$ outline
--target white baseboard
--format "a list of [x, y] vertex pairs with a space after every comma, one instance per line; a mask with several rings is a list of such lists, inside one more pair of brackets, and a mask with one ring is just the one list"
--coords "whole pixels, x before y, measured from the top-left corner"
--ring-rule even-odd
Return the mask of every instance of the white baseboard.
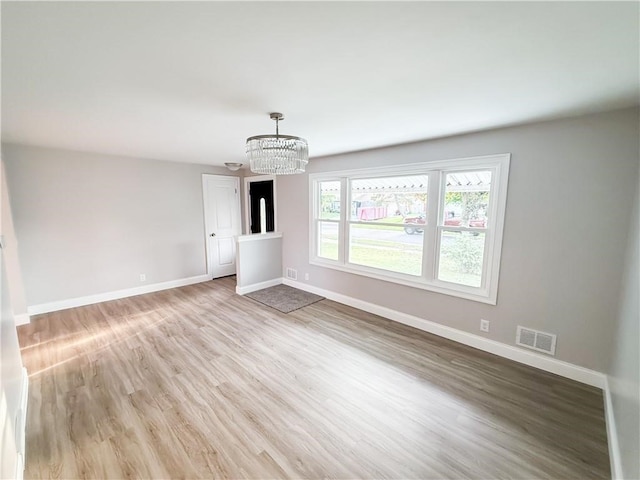
[[28, 313], [30, 316], [46, 313], [82, 306], [139, 295], [208, 281], [212, 279], [210, 275], [200, 275], [176, 280], [115, 291], [81, 297], [30, 306], [28, 308]]
[[25, 313], [23, 314], [14, 314], [14, 319], [16, 326], [25, 325], [30, 323], [30, 318], [29, 314]]
[[27, 370], [23, 366], [22, 371], [22, 380], [21, 397], [19, 415], [17, 422], [20, 422], [16, 426], [16, 445], [18, 452], [22, 454], [24, 459], [26, 455], [26, 424], [28, 404], [28, 398], [29, 382]]
[[609, 381], [608, 377], [605, 377], [605, 384], [603, 389], [604, 393], [604, 405], [605, 419], [607, 431], [608, 445], [612, 480], [623, 479], [622, 462], [616, 424], [613, 407]]
[[273, 286], [278, 285], [283, 283], [283, 277], [274, 279], [249, 285], [242, 287], [236, 286], [236, 294], [242, 295]]
[[428, 332], [493, 354], [586, 384], [604, 389], [606, 381], [606, 375], [602, 373], [516, 347], [492, 340], [421, 318], [368, 302], [327, 290], [284, 278], [284, 284], [322, 296], [334, 301]]

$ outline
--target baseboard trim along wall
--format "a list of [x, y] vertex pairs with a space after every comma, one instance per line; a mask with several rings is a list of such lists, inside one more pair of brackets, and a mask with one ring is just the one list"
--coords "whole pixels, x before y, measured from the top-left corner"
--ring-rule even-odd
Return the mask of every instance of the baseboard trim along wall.
[[28, 307], [28, 313], [30, 316], [83, 306], [113, 300], [164, 290], [203, 282], [211, 280], [211, 276], [207, 275], [201, 275], [192, 277], [153, 284], [127, 289], [64, 300], [35, 305]]
[[608, 377], [605, 380], [605, 385], [603, 389], [604, 399], [605, 423], [606, 423], [608, 443], [611, 472], [611, 478], [614, 480], [623, 479], [622, 462], [616, 424], [613, 407], [609, 382]]
[[241, 287], [236, 286], [236, 294], [242, 295], [273, 286], [278, 285], [283, 283], [283, 277], [278, 278], [245, 286]]
[[606, 374], [532, 352], [433, 322], [422, 318], [407, 314], [382, 306], [285, 278], [282, 283], [290, 286], [322, 296], [334, 301], [392, 320], [499, 356], [599, 388], [604, 389], [606, 381]]
[[16, 479], [22, 479], [25, 466], [24, 460], [26, 456], [26, 425], [28, 402], [28, 395], [29, 385], [28, 372], [24, 366], [22, 369], [22, 377], [21, 396], [20, 407], [16, 421], [15, 427], [16, 445], [18, 460], [16, 463]]
[[[236, 293], [242, 295], [283, 283], [290, 286], [322, 296], [332, 300], [452, 340], [506, 358], [605, 390], [607, 380], [605, 374], [489, 339], [385, 307], [300, 282], [281, 277], [267, 281], [236, 288]], [[82, 297], [29, 306], [27, 315], [16, 316], [16, 324], [20, 325], [28, 322], [30, 316], [123, 298], [209, 281], [212, 278], [208, 275], [200, 275], [166, 282]]]

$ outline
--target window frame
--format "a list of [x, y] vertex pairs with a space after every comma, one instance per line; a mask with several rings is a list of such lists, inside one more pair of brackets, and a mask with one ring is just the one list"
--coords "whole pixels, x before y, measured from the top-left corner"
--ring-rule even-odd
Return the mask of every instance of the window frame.
[[[411, 282], [424, 276], [424, 241], [423, 243], [422, 254], [423, 258], [422, 263], [422, 274], [418, 276], [403, 273], [395, 271], [381, 269], [360, 264], [350, 263], [350, 251], [351, 225], [365, 225], [369, 222], [358, 220], [352, 220], [350, 214], [353, 201], [352, 197], [353, 193], [351, 186], [351, 181], [354, 180], [384, 178], [402, 177], [419, 175], [424, 177], [424, 172], [413, 173], [397, 175], [388, 173], [380, 174], [372, 174], [364, 173], [361, 175], [352, 175], [346, 179], [346, 203], [348, 211], [345, 216], [345, 234], [343, 235], [344, 247], [344, 255], [345, 263], [350, 267], [355, 267], [374, 274], [378, 272], [384, 272], [384, 275], [388, 275], [395, 279], [405, 279]], [[383, 225], [398, 228], [399, 225], [391, 223], [379, 223], [378, 221], [377, 225]], [[429, 183], [431, 183], [431, 175], [427, 174], [429, 178]], [[429, 190], [429, 185], [427, 185], [427, 193]]]
[[[355, 274], [494, 305], [497, 301], [499, 273], [506, 206], [509, 168], [511, 153], [500, 154], [379, 167], [310, 174], [309, 260], [310, 264]], [[351, 219], [349, 215], [351, 210], [351, 180], [379, 177], [408, 176], [412, 175], [428, 175], [427, 223], [424, 227], [422, 257], [422, 276], [416, 276], [350, 263], [348, 256]], [[492, 176], [486, 227], [481, 230], [485, 233], [484, 252], [481, 283], [480, 287], [473, 287], [438, 279], [441, 231], [479, 231], [479, 228], [445, 226], [443, 220], [446, 174], [458, 172], [481, 171], [492, 171]], [[332, 222], [338, 223], [338, 260], [332, 260], [318, 256], [319, 225], [323, 220], [319, 218], [320, 183], [326, 181], [340, 181], [340, 219]]]
[[[316, 181], [310, 183], [310, 192], [311, 196], [310, 205], [310, 226], [309, 230], [310, 236], [310, 258], [315, 257], [321, 260], [323, 264], [330, 264], [337, 266], [344, 264], [344, 250], [342, 247], [344, 236], [342, 225], [346, 217], [344, 205], [346, 204], [345, 179], [337, 176], [324, 175]], [[325, 182], [334, 182], [336, 181], [340, 183], [340, 215], [339, 220], [323, 219], [319, 215], [321, 206], [320, 197], [320, 183]], [[319, 231], [317, 227], [321, 222], [338, 223], [338, 259], [335, 260], [324, 257], [318, 257], [317, 250], [319, 235]]]
[[456, 285], [456, 289], [471, 293], [485, 290], [492, 272], [493, 266], [490, 261], [491, 253], [484, 255], [482, 269], [482, 275], [480, 288], [446, 281], [438, 279], [440, 258], [440, 244], [442, 237], [441, 232], [447, 231], [454, 232], [472, 232], [484, 233], [485, 237], [483, 251], [489, 251], [488, 247], [492, 245], [493, 232], [490, 224], [494, 222], [488, 222], [484, 228], [455, 226], [447, 226], [444, 219], [445, 209], [446, 181], [447, 174], [459, 172], [466, 173], [477, 171], [490, 171], [492, 175], [492, 187], [490, 194], [486, 217], [490, 219], [496, 218], [496, 202], [493, 190], [494, 179], [497, 178], [497, 168], [495, 166], [488, 168], [481, 167], [477, 168], [450, 168], [440, 169], [440, 183], [439, 200], [437, 221], [435, 226], [437, 247], [434, 255], [433, 276], [433, 282], [446, 288], [451, 284]]

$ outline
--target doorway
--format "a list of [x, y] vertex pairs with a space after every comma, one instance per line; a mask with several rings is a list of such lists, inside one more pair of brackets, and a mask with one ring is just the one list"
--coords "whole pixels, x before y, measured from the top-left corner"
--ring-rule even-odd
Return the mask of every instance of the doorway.
[[241, 234], [240, 200], [239, 193], [239, 177], [203, 174], [203, 191], [206, 243], [207, 273], [212, 278], [216, 278], [236, 274], [236, 237]]
[[268, 180], [264, 181], [251, 182], [249, 187], [250, 211], [250, 233], [262, 233], [263, 227], [266, 232], [273, 232], [275, 228], [274, 208], [273, 201], [274, 196], [273, 187], [273, 181]]
[[254, 177], [245, 177], [246, 204], [246, 222], [248, 234], [252, 234], [265, 232], [273, 232], [277, 229], [276, 214], [276, 203], [275, 180], [274, 176], [258, 176]]

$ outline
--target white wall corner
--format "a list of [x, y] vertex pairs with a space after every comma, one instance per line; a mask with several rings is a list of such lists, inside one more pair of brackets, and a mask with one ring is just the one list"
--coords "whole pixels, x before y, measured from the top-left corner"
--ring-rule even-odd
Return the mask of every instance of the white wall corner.
[[615, 418], [608, 376], [605, 376], [604, 389], [603, 387], [605, 417], [609, 454], [611, 473], [612, 480], [623, 479], [622, 465], [622, 461]]
[[30, 316], [46, 313], [108, 301], [140, 295], [154, 292], [203, 282], [212, 280], [209, 275], [200, 275], [192, 277], [153, 284], [110, 292], [63, 300], [30, 306], [28, 308], [28, 313]]
[[270, 280], [249, 285], [241, 287], [236, 286], [236, 292], [238, 295], [242, 295], [270, 287], [278, 285], [283, 283], [283, 278], [281, 277]]
[[14, 319], [16, 326], [25, 325], [30, 323], [30, 316], [27, 312], [22, 314], [14, 314]]
[[604, 389], [606, 378], [605, 374], [537, 353], [499, 342], [408, 314], [375, 304], [285, 278], [282, 283], [293, 287], [323, 296], [329, 299], [421, 330], [518, 362], [586, 384]]

